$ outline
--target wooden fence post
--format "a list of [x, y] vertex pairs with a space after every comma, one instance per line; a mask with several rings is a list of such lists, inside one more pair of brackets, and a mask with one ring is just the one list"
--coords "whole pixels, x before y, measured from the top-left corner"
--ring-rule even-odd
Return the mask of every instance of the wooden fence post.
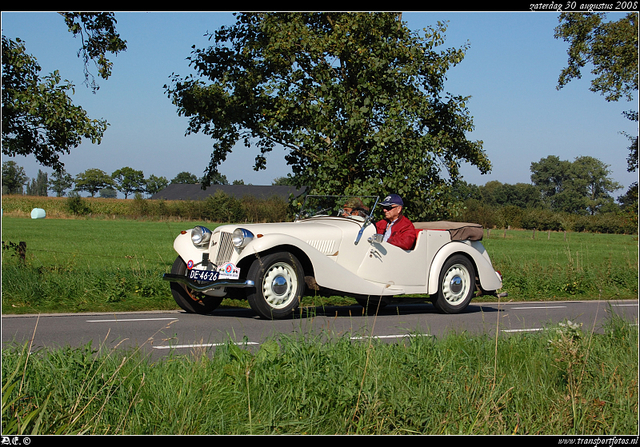
[[26, 262], [26, 242], [22, 241], [18, 243], [17, 253], [20, 259], [23, 264]]

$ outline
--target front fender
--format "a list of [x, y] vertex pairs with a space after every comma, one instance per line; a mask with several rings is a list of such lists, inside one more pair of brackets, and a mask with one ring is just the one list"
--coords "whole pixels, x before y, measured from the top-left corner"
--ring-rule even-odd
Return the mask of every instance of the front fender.
[[304, 252], [311, 259], [322, 258], [326, 258], [326, 256], [310, 245], [298, 238], [290, 236], [286, 234], [274, 233], [254, 238], [250, 243], [245, 246], [239, 254], [237, 259], [238, 263], [242, 260], [273, 249], [282, 246], [292, 246]]
[[494, 291], [502, 288], [502, 281], [498, 274], [494, 270], [490, 260], [482, 243], [477, 241], [471, 242], [453, 241], [444, 246], [438, 251], [433, 259], [429, 269], [428, 284], [428, 294], [433, 295], [438, 292], [440, 272], [447, 259], [453, 255], [461, 253], [467, 256], [474, 264], [481, 288], [486, 291]]
[[203, 258], [203, 254], [209, 251], [208, 247], [204, 247], [200, 248], [194, 246], [191, 240], [191, 230], [188, 230], [184, 233], [182, 233], [175, 238], [173, 245], [174, 250], [182, 257], [185, 262], [192, 260], [196, 262], [200, 262]]

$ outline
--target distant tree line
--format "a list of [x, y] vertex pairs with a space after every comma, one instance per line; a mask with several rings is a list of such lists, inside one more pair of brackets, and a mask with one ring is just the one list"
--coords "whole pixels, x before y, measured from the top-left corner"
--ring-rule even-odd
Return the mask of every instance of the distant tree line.
[[[560, 159], [556, 156], [549, 156], [531, 164], [531, 183], [504, 184], [498, 181], [491, 181], [482, 186], [459, 182], [453, 189], [451, 202], [459, 204], [451, 216], [457, 220], [477, 222], [488, 228], [516, 228], [558, 231], [568, 230], [607, 233], [636, 233], [638, 228], [638, 185], [635, 181], [624, 194], [617, 197], [617, 203], [611, 195], [622, 187], [612, 180], [607, 165], [592, 157], [578, 157], [573, 162]], [[629, 161], [629, 172], [637, 171], [637, 162]]]
[[498, 181], [491, 181], [482, 186], [471, 185], [465, 182], [458, 182], [453, 191], [453, 199], [464, 202], [470, 200], [475, 200], [487, 206], [497, 207], [512, 206], [523, 209], [543, 209], [580, 215], [592, 215], [618, 211], [622, 209], [636, 209], [638, 204], [637, 199], [637, 183], [633, 184], [625, 194], [618, 197], [616, 203], [612, 194], [623, 187], [611, 179], [608, 166], [595, 158], [587, 156], [577, 157], [573, 162], [560, 159], [556, 156], [549, 156], [531, 164], [531, 183], [504, 184]]
[[[110, 175], [102, 170], [94, 168], [85, 170], [73, 177], [63, 169], [54, 171], [51, 177], [46, 173], [40, 170], [35, 178], [29, 179], [22, 168], [13, 161], [7, 161], [2, 164], [2, 194], [23, 194], [35, 196], [48, 196], [50, 190], [56, 197], [64, 197], [68, 192], [73, 195], [82, 192], [87, 192], [91, 197], [116, 198], [118, 191], [122, 193], [126, 200], [130, 195], [143, 194], [152, 195], [164, 189], [170, 184], [195, 184], [203, 182], [197, 176], [185, 171], [178, 173], [170, 182], [166, 177], [153, 175], [146, 178], [142, 170], [136, 170], [130, 167], [124, 167], [115, 171]], [[230, 185], [226, 175], [219, 174], [213, 179], [212, 184]], [[273, 185], [289, 184], [288, 177], [281, 177], [273, 180]], [[231, 184], [245, 185], [244, 180], [234, 180]]]
[[[579, 157], [572, 161], [561, 160], [556, 156], [549, 156], [531, 164], [531, 183], [508, 184], [497, 181], [490, 181], [480, 186], [461, 181], [455, 183], [448, 200], [450, 205], [442, 210], [439, 219], [462, 220], [478, 222], [489, 228], [518, 228], [559, 231], [564, 230], [618, 233], [637, 233], [638, 195], [637, 182], [615, 200], [612, 194], [622, 186], [611, 179], [608, 166], [595, 158], [586, 156]], [[193, 184], [201, 183], [201, 179], [188, 172], [180, 172], [171, 180], [153, 175], [145, 178], [143, 172], [127, 167], [116, 170], [110, 176], [100, 169], [89, 169], [78, 174], [75, 179], [63, 171], [56, 171], [49, 180], [47, 174], [40, 171], [35, 179], [29, 179], [22, 168], [11, 160], [2, 164], [3, 194], [23, 194], [26, 186], [26, 194], [46, 196], [50, 190], [60, 197], [70, 190], [70, 196], [77, 196], [81, 190], [93, 197], [116, 197], [118, 190], [127, 198], [132, 194], [140, 200], [143, 194], [151, 195], [161, 190], [171, 183]], [[291, 184], [291, 177], [283, 177], [272, 180], [274, 185]], [[229, 184], [226, 176], [219, 174], [213, 179], [214, 184]], [[637, 171], [637, 163], [629, 162], [629, 171]], [[236, 180], [231, 184], [244, 184], [244, 180]], [[173, 214], [181, 214], [182, 210], [174, 210]], [[205, 208], [213, 208], [210, 202]], [[240, 205], [229, 208], [240, 209]], [[407, 210], [411, 219], [411, 210]]]

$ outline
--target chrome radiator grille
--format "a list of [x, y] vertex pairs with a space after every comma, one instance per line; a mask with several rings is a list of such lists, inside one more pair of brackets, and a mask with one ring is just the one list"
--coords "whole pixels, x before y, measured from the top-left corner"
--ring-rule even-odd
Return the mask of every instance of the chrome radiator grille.
[[232, 241], [232, 234], [225, 232], [218, 233], [218, 237], [214, 237], [211, 248], [211, 258], [215, 264], [219, 266], [224, 264], [230, 261], [234, 249]]

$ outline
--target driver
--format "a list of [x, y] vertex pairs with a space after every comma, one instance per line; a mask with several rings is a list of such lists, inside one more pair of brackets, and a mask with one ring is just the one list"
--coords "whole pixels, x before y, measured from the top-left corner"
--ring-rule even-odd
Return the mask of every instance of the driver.
[[413, 223], [401, 213], [404, 207], [403, 199], [398, 194], [390, 194], [385, 198], [381, 204], [384, 214], [384, 219], [376, 223], [376, 233], [384, 235], [383, 241], [388, 242], [405, 250], [409, 250], [413, 249], [416, 239], [416, 232]]

